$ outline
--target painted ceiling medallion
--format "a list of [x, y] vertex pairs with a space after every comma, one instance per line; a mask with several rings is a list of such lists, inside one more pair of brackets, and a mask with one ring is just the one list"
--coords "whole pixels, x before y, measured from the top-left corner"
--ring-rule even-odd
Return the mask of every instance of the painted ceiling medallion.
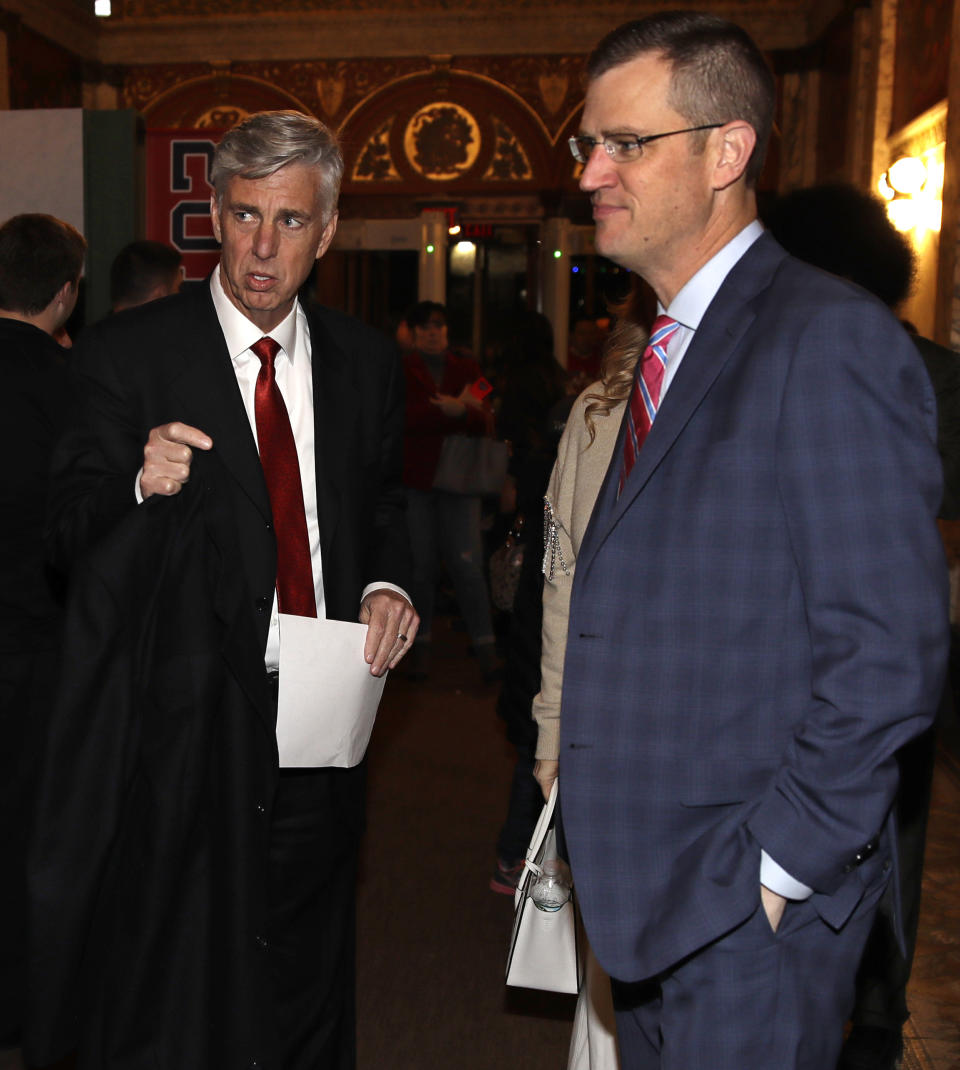
[[409, 120], [404, 133], [404, 151], [411, 166], [429, 180], [448, 181], [464, 174], [472, 167], [480, 150], [481, 138], [477, 121], [464, 107], [450, 101], [436, 101], [419, 109]]

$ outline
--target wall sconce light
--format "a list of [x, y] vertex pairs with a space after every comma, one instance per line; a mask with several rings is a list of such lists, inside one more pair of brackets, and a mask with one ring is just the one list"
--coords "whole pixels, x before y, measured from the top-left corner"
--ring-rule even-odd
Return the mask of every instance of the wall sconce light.
[[880, 176], [878, 183], [878, 190], [885, 201], [892, 201], [896, 195], [896, 191], [890, 186], [887, 180], [887, 171]]
[[927, 171], [923, 161], [917, 157], [903, 156], [892, 164], [887, 173], [887, 180], [896, 193], [913, 196], [919, 193], [927, 182]]
[[474, 273], [476, 267], [477, 247], [474, 242], [463, 240], [455, 243], [452, 247], [450, 253], [450, 272], [456, 276], [468, 276]]
[[917, 157], [904, 156], [895, 161], [879, 179], [878, 190], [887, 203], [886, 210], [891, 223], [899, 232], [906, 232], [918, 227], [928, 230], [939, 231], [942, 206], [939, 191], [931, 188], [933, 184], [929, 182], [928, 170], [923, 160]]

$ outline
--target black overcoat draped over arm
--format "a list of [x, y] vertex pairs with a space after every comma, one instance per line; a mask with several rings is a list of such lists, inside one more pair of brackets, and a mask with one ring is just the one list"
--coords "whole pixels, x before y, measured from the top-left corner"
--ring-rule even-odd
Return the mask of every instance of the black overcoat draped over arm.
[[30, 868], [32, 972], [31, 1058], [44, 1064], [83, 1040], [82, 1066], [237, 1066], [240, 1054], [268, 1049], [271, 1039], [261, 1033], [262, 991], [256, 939], [263, 917], [262, 857], [266, 846], [267, 810], [277, 775], [273, 727], [256, 714], [264, 685], [257, 636], [250, 616], [240, 611], [245, 592], [237, 582], [240, 553], [223, 491], [219, 460], [215, 455], [198, 457], [191, 482], [173, 499], [152, 498], [99, 543], [77, 571], [67, 611], [61, 687], [51, 723]]

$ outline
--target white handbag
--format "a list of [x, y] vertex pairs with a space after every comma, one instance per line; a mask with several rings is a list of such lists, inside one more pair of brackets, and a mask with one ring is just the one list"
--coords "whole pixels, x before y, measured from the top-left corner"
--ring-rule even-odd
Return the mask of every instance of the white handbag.
[[576, 902], [573, 894], [557, 911], [538, 910], [530, 894], [546, 860], [557, 857], [554, 831], [552, 822], [559, 784], [554, 781], [549, 799], [542, 811], [527, 851], [523, 870], [515, 895], [515, 916], [506, 969], [506, 985], [573, 994], [578, 993], [583, 973]]

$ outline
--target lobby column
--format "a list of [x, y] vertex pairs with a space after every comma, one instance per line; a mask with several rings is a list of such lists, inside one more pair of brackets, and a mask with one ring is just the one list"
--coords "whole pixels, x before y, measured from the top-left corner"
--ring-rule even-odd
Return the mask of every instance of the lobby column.
[[443, 212], [426, 210], [420, 213], [421, 237], [419, 257], [418, 300], [429, 300], [444, 304], [446, 299], [446, 274], [448, 227], [446, 216]]
[[554, 336], [554, 354], [561, 367], [566, 367], [568, 350], [570, 310], [570, 221], [565, 218], [555, 217], [544, 220], [541, 228], [540, 301], [540, 310], [552, 324]]
[[82, 104], [86, 110], [116, 110], [120, 104], [120, 95], [119, 88], [122, 84], [122, 74], [115, 68], [106, 68], [100, 63], [89, 61], [83, 64]]

